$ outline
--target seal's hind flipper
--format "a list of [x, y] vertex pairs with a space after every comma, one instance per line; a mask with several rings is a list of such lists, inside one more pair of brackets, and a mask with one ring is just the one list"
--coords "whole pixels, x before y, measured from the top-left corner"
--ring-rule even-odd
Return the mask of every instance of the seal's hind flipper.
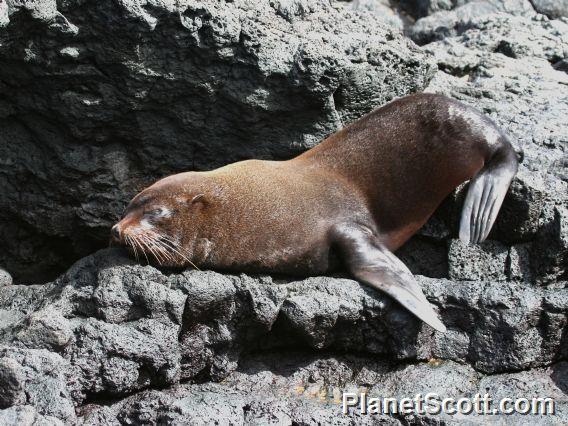
[[419, 285], [409, 270], [394, 254], [387, 249], [370, 233], [356, 226], [336, 229], [336, 240], [342, 249], [347, 264], [352, 274], [358, 279], [372, 287], [387, 293], [420, 319], [438, 331], [445, 332], [446, 328], [424, 295]]
[[511, 182], [517, 170], [517, 162], [515, 153], [512, 148], [503, 153], [497, 153], [490, 161], [470, 182], [469, 187], [464, 204], [460, 222], [459, 236], [462, 241], [472, 243], [481, 243], [486, 239], [493, 225]]

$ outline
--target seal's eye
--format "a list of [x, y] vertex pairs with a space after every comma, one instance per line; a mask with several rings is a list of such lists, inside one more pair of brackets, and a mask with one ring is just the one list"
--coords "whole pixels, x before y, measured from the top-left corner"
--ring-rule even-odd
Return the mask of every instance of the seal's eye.
[[161, 208], [156, 208], [154, 209], [148, 210], [144, 210], [144, 216], [156, 217], [160, 217], [165, 216], [165, 209]]

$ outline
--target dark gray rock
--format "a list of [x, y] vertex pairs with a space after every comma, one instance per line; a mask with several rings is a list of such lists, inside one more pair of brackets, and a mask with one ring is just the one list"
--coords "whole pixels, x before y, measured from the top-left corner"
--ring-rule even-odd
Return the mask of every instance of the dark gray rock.
[[[568, 113], [568, 106], [564, 100], [568, 94], [568, 74], [554, 70], [551, 64], [559, 54], [563, 56], [568, 49], [566, 40], [568, 25], [558, 21], [541, 22], [519, 17], [504, 17], [497, 20], [486, 20], [478, 28], [470, 29], [459, 36], [428, 44], [423, 48], [436, 56], [441, 71], [435, 76], [427, 90], [447, 94], [462, 101], [473, 105], [490, 116], [509, 136], [512, 142], [522, 154], [523, 164], [529, 171], [552, 175], [544, 178], [550, 180], [550, 191], [556, 193], [556, 188], [564, 184], [557, 179], [566, 180], [566, 154], [564, 148], [568, 139], [568, 132], [564, 118]], [[502, 48], [506, 43], [514, 53], [504, 54]], [[544, 40], [554, 40], [554, 44]]]
[[[36, 416], [35, 412], [53, 419], [57, 424], [74, 422], [76, 418], [74, 406], [69, 393], [65, 375], [68, 371], [69, 363], [57, 354], [45, 350], [31, 349], [24, 349], [2, 346], [0, 350], [0, 375], [1, 385], [0, 402], [5, 410], [0, 410], [0, 419], [4, 419], [7, 423], [2, 424], [25, 424], [24, 418]], [[20, 419], [21, 423], [10, 423], [9, 418]]]
[[[453, 10], [438, 12], [418, 20], [409, 30], [409, 35], [416, 43], [425, 44], [429, 42], [459, 35], [471, 29], [478, 29], [479, 33], [473, 35], [473, 43], [480, 38], [491, 44], [500, 43], [499, 49], [508, 56], [539, 52], [539, 50], [561, 48], [556, 59], [560, 59], [566, 56], [566, 52], [561, 49], [566, 42], [565, 33], [565, 23], [561, 21], [550, 21], [541, 15], [515, 16], [505, 13], [494, 3], [484, 0], [475, 0]], [[518, 52], [513, 48], [508, 46], [507, 42], [522, 46]], [[505, 36], [509, 36], [510, 40], [499, 40]]]
[[35, 282], [54, 278], [75, 260], [108, 244], [108, 229], [134, 194], [155, 179], [175, 172], [208, 169], [246, 158], [285, 159], [302, 152], [344, 125], [386, 101], [425, 88], [432, 74], [433, 64], [411, 42], [370, 14], [360, 14], [317, 0], [287, 1], [184, 2], [110, 1], [21, 1], [0, 5], [0, 154], [0, 241], [0, 263], [9, 270], [18, 282]]
[[418, 19], [439, 11], [446, 11], [463, 4], [467, 3], [467, 0], [400, 0], [400, 4], [403, 9], [416, 19]]
[[551, 188], [547, 185], [546, 176], [541, 173], [531, 172], [527, 171], [524, 167], [520, 167], [520, 169], [512, 184], [504, 202], [500, 215], [499, 221], [496, 225], [491, 235], [500, 240], [511, 243], [533, 241], [543, 225], [543, 213], [549, 197], [548, 194], [552, 193]]
[[562, 59], [555, 63], [554, 63], [553, 67], [557, 70], [563, 71], [568, 73], [568, 59]]
[[[401, 7], [417, 19], [440, 12], [458, 9], [463, 6], [471, 2], [479, 2], [479, 0], [400, 0]], [[536, 13], [530, 0], [482, 0], [489, 3], [499, 11], [515, 15], [526, 15], [531, 16]]]
[[532, 0], [486, 0], [491, 3], [501, 11], [510, 14], [514, 15], [529, 16], [534, 16], [535, 12]]
[[535, 281], [534, 273], [531, 267], [531, 244], [520, 244], [512, 246], [509, 250], [509, 256], [507, 268], [508, 278], [514, 281], [520, 281], [530, 283]]
[[409, 24], [409, 21], [404, 14], [401, 14], [398, 8], [392, 4], [389, 0], [354, 0], [350, 3], [350, 7], [354, 10], [359, 11], [367, 11], [372, 13], [391, 27], [401, 31]]
[[568, 281], [568, 229], [567, 225], [568, 221], [568, 210], [565, 204], [553, 208], [551, 214], [550, 219], [540, 231], [536, 240], [533, 244], [531, 250], [531, 260], [533, 267], [536, 280], [540, 283], [549, 284], [553, 284], [558, 281]]
[[[437, 280], [432, 282], [433, 286], [428, 294], [437, 298], [435, 303], [441, 307], [443, 317], [452, 319], [444, 323], [454, 325], [452, 333], [442, 335], [427, 344], [430, 345], [425, 360], [431, 357], [458, 360], [463, 357], [478, 370], [491, 373], [503, 371], [502, 366], [507, 365], [514, 370], [523, 369], [538, 365], [534, 361], [541, 358], [550, 348], [543, 351], [542, 345], [547, 346], [548, 342], [554, 342], [553, 349], [555, 359], [563, 359], [568, 348], [562, 335], [566, 326], [566, 317], [557, 316], [558, 308], [568, 299], [566, 288], [543, 291], [510, 282], [487, 283], [468, 281], [456, 285], [449, 281]], [[541, 334], [537, 329], [542, 317], [554, 319]], [[554, 300], [555, 307], [550, 306], [549, 311], [541, 314], [539, 306], [548, 306], [548, 299]], [[473, 311], [461, 309], [464, 305], [478, 307]]]
[[15, 339], [24, 346], [35, 348], [43, 348], [56, 351], [65, 347], [69, 342], [72, 337], [72, 332], [67, 320], [63, 317], [59, 311], [50, 307], [34, 312], [26, 317], [17, 327], [12, 330]]
[[[500, 14], [469, 16], [467, 25], [463, 24], [448, 22], [448, 27], [434, 21], [429, 25], [416, 25], [412, 35], [419, 41], [428, 42], [443, 38], [447, 38], [441, 44], [447, 47], [446, 58], [455, 57], [456, 62], [459, 57], [462, 61], [462, 77], [465, 70], [475, 71], [471, 66], [471, 61], [475, 61], [482, 54], [499, 53], [513, 59], [526, 58], [543, 58], [553, 64], [568, 56], [567, 44], [568, 24], [557, 20], [553, 21]], [[446, 70], [453, 70], [458, 68], [442, 68]], [[432, 48], [436, 49], [437, 44], [431, 44]], [[451, 28], [447, 32], [444, 28]]]
[[498, 12], [498, 8], [487, 1], [479, 0], [468, 3], [453, 10], [447, 11], [441, 11], [420, 19], [413, 25], [409, 32], [411, 38], [418, 44], [424, 44], [436, 40], [441, 40], [449, 36], [455, 35], [473, 26], [473, 20], [477, 20], [480, 17], [490, 15]]
[[[362, 414], [359, 407], [350, 408], [347, 415], [342, 412], [342, 392], [366, 393], [369, 397], [413, 397], [417, 394], [425, 395], [434, 392], [442, 398], [474, 398], [476, 393], [489, 394], [493, 400], [491, 408], [496, 408], [498, 399], [507, 397], [528, 398], [547, 396], [555, 400], [555, 415], [535, 417], [548, 421], [542, 424], [560, 425], [568, 419], [568, 399], [565, 392], [568, 369], [566, 363], [559, 363], [547, 368], [515, 373], [484, 376], [470, 367], [450, 362], [438, 362], [420, 363], [403, 367], [359, 356], [324, 356], [316, 358], [295, 353], [280, 352], [266, 356], [255, 356], [245, 362], [221, 384], [179, 385], [164, 391], [146, 391], [108, 406], [92, 405], [85, 408], [85, 414], [79, 418], [86, 425], [124, 423], [128, 424], [153, 423], [198, 424], [214, 422], [236, 424], [320, 424], [353, 425], [382, 424], [389, 425], [414, 424], [487, 424], [489, 417], [473, 413], [467, 416], [434, 415], [425, 413], [411, 415], [399, 413], [391, 417], [380, 414]], [[532, 416], [515, 414], [507, 417], [507, 422], [530, 425], [536, 419]], [[491, 421], [499, 422], [502, 416], [490, 416]]]
[[413, 274], [423, 275], [434, 278], [446, 278], [449, 276], [448, 267], [448, 253], [446, 241], [440, 242], [433, 238], [426, 238], [422, 236], [417, 236], [412, 239], [395, 253], [405, 264], [409, 268]]
[[12, 278], [10, 274], [5, 270], [1, 268], [0, 269], [0, 287], [8, 286], [12, 285]]
[[504, 281], [508, 278], [506, 273], [509, 250], [505, 245], [496, 241], [487, 240], [480, 245], [470, 245], [458, 239], [451, 241], [448, 254], [449, 270], [449, 278], [454, 280], [463, 281]]
[[[165, 275], [151, 266], [137, 265], [117, 249], [102, 251], [80, 261], [54, 283], [33, 287], [17, 285], [4, 288], [12, 295], [1, 300], [0, 309], [12, 315], [4, 315], [0, 330], [0, 344], [5, 345], [0, 354], [0, 402], [6, 407], [33, 405], [39, 414], [67, 421], [73, 417], [72, 406], [86, 408], [108, 398], [121, 399], [127, 395], [149, 389], [169, 387], [188, 380], [221, 380], [230, 376], [252, 353], [294, 350], [368, 354], [402, 366], [437, 359], [469, 365], [477, 371], [491, 374], [545, 367], [565, 358], [568, 352], [565, 333], [568, 322], [568, 288], [542, 288], [512, 282], [458, 281], [417, 277], [427, 296], [437, 308], [449, 330], [446, 334], [435, 333], [387, 296], [346, 278], [318, 277], [297, 281], [259, 277], [225, 275], [209, 271], [187, 271]], [[372, 382], [378, 385], [389, 376], [393, 382], [427, 383], [412, 375], [419, 371], [411, 368], [408, 373], [389, 370]], [[182, 409], [188, 419], [200, 420], [216, 397], [206, 396], [207, 403], [194, 411]], [[219, 416], [248, 415], [230, 405], [221, 409]], [[153, 405], [135, 416], [161, 415], [159, 407]], [[295, 408], [285, 404], [276, 410], [284, 417], [293, 415]], [[271, 399], [262, 397], [257, 403], [272, 408]], [[504, 278], [479, 272], [474, 278]], [[304, 393], [319, 395], [320, 389], [306, 387]], [[97, 410], [95, 418], [99, 420], [110, 413]], [[124, 416], [132, 416], [139, 405], [129, 408]], [[448, 370], [455, 370], [455, 364], [448, 364]], [[248, 399], [234, 399], [245, 405]], [[489, 258], [484, 258], [490, 271]]]
[[[436, 57], [440, 69], [426, 91], [444, 93], [476, 107], [490, 116], [508, 135], [519, 153], [522, 163], [517, 176], [514, 180], [489, 238], [506, 245], [509, 251], [501, 279], [516, 280], [538, 284], [553, 285], [559, 281], [565, 281], [568, 255], [564, 241], [564, 209], [568, 202], [568, 187], [565, 146], [568, 140], [568, 132], [564, 118], [568, 113], [567, 103], [563, 101], [568, 95], [568, 80], [565, 73], [555, 70], [552, 65], [568, 53], [568, 26], [564, 22], [503, 15], [493, 15], [472, 20], [472, 27], [464, 30], [458, 35], [427, 44], [424, 49]], [[452, 275], [463, 266], [476, 269], [480, 273], [503, 269], [503, 259], [475, 255], [475, 249], [461, 253], [456, 259], [450, 252], [448, 263], [451, 277], [467, 278], [462, 275]], [[456, 230], [460, 209], [452, 209], [450, 215], [451, 229]], [[510, 247], [523, 245], [522, 253]], [[459, 197], [455, 199], [455, 206], [460, 206]]]
[[0, 423], [7, 425], [27, 425], [50, 426], [62, 426], [66, 424], [59, 419], [52, 416], [46, 416], [39, 414], [37, 410], [31, 405], [27, 405], [23, 406], [16, 406], [6, 409], [0, 410]]
[[568, 0], [531, 0], [532, 5], [536, 11], [549, 17], [553, 19], [563, 17], [568, 17]]
[[0, 361], [0, 383], [2, 383], [2, 387], [0, 389], [0, 408], [6, 408], [15, 405], [20, 405], [24, 403], [26, 399], [23, 388], [24, 379], [21, 365], [11, 358], [2, 358]]

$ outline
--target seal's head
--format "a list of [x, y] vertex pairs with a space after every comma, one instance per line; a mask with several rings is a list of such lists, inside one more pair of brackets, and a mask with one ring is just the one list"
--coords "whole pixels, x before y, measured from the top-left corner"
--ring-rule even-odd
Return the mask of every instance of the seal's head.
[[126, 246], [137, 258], [141, 256], [148, 261], [154, 261], [163, 266], [179, 267], [193, 265], [192, 261], [191, 244], [194, 239], [207, 202], [207, 195], [198, 189], [200, 185], [191, 185], [194, 180], [189, 172], [162, 179], [144, 190], [134, 197], [125, 210], [122, 219], [111, 228], [111, 241], [116, 244]]

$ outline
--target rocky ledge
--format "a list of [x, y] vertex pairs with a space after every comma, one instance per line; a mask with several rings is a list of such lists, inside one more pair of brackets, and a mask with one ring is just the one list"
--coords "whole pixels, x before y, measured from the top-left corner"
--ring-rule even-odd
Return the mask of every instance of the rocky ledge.
[[[442, 397], [460, 398], [488, 392], [493, 399], [549, 397], [556, 401], [556, 415], [506, 417], [517, 424], [566, 424], [568, 420], [568, 125], [568, 19], [556, 2], [518, 0], [464, 1], [336, 2], [309, 0], [247, 2], [23, 1], [0, 2], [0, 200], [0, 263], [14, 278], [0, 268], [0, 420], [1, 424], [195, 424], [207, 422], [242, 424], [480, 424], [504, 422], [502, 416], [456, 415], [364, 415], [357, 409], [341, 413], [341, 392], [364, 392], [372, 396], [409, 397], [434, 391]], [[142, 183], [173, 171], [207, 168], [246, 157], [286, 158], [315, 144], [320, 138], [391, 98], [420, 90], [443, 93], [475, 106], [491, 116], [510, 136], [522, 162], [488, 242], [478, 246], [464, 245], [455, 238], [464, 186], [449, 197], [422, 230], [397, 253], [415, 274], [449, 330], [444, 334], [435, 333], [386, 296], [343, 276], [306, 278], [235, 275], [206, 271], [173, 271], [137, 264], [119, 249], [101, 250], [71, 265], [71, 261], [102, 247], [108, 228], [130, 196]], [[37, 280], [48, 284], [20, 285]]]
[[[558, 407], [554, 421], [568, 421], [568, 364], [562, 361], [568, 356], [568, 289], [538, 287], [516, 282], [456, 281], [419, 277], [427, 297], [437, 308], [449, 332], [441, 334], [420, 323], [391, 299], [350, 279], [338, 277], [316, 277], [298, 281], [275, 278], [225, 275], [209, 271], [187, 271], [165, 274], [150, 266], [137, 265], [119, 249], [107, 249], [80, 261], [55, 282], [38, 286], [13, 285], [0, 291], [0, 382], [4, 385], [0, 393], [1, 418], [7, 421], [36, 417], [51, 421], [96, 423], [101, 421], [135, 423], [141, 418], [192, 422], [226, 416], [235, 422], [271, 416], [292, 421], [313, 416], [321, 421], [339, 416], [341, 393], [363, 388], [371, 395], [403, 396], [431, 392], [453, 397], [472, 396], [482, 390], [498, 395], [519, 394], [518, 383], [527, 383], [523, 397], [554, 397]], [[352, 413], [341, 421], [356, 422], [358, 414]]]

